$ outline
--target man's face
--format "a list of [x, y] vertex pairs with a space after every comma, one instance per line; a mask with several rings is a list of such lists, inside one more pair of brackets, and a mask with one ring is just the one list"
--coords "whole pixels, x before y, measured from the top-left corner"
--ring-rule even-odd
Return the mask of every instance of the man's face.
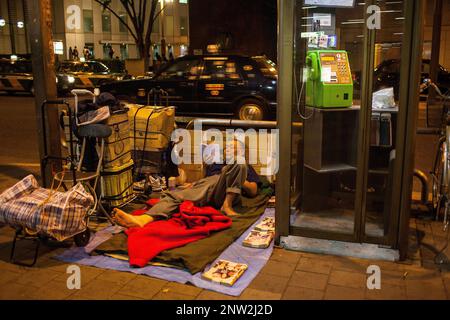
[[240, 159], [245, 158], [245, 150], [242, 145], [241, 143], [236, 140], [231, 140], [233, 141], [228, 141], [226, 144], [225, 155], [225, 159], [227, 164], [233, 164], [237, 163], [239, 158]]

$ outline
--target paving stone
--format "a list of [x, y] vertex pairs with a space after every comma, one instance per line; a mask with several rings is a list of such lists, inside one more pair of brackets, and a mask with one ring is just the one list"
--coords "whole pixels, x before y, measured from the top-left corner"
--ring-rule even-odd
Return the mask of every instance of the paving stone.
[[52, 281], [37, 290], [32, 292], [31, 295], [32, 298], [38, 300], [63, 300], [76, 293], [76, 290], [71, 290], [67, 288], [67, 283], [59, 281]]
[[295, 271], [292, 276], [289, 282], [289, 286], [301, 287], [306, 288], [320, 290], [324, 290], [327, 284], [328, 279], [328, 275], [301, 271]]
[[356, 272], [337, 270], [332, 270], [330, 276], [328, 284], [339, 286], [351, 288], [366, 288], [366, 281], [367, 277], [365, 273], [363, 274]]
[[263, 274], [259, 274], [252, 282], [249, 287], [257, 290], [264, 291], [281, 294], [283, 293], [288, 283], [289, 279], [290, 278], [276, 276], [272, 275]]
[[145, 300], [135, 297], [129, 296], [121, 294], [116, 294], [109, 298], [109, 300], [122, 301], [139, 300]]
[[290, 286], [288, 286], [282, 297], [283, 300], [319, 300], [323, 299], [324, 295], [324, 291], [317, 290], [306, 288]]
[[210, 300], [208, 301], [215, 300], [235, 300], [238, 298], [236, 297], [227, 295], [212, 291], [207, 290], [203, 290], [196, 298], [196, 300]]
[[381, 282], [382, 286], [387, 285], [393, 286], [404, 287], [406, 284], [406, 279], [407, 275], [406, 271], [383, 270], [382, 270], [381, 273]]
[[142, 276], [140, 276], [128, 282], [124, 287], [120, 288], [119, 294], [124, 295], [130, 296], [138, 298], [150, 300], [166, 285], [167, 285], [167, 281], [160, 280]]
[[332, 285], [328, 285], [326, 289], [324, 299], [329, 300], [363, 300], [365, 296], [365, 289], [358, 288], [360, 289], [353, 288], [336, 286]]
[[95, 279], [90, 282], [79, 290], [75, 292], [73, 296], [75, 297], [77, 296], [97, 300], [104, 300], [108, 299], [118, 292], [121, 288], [123, 286], [117, 283], [104, 280], [99, 280]]
[[372, 290], [366, 289], [366, 298], [372, 300], [406, 300], [406, 291], [405, 287], [396, 286], [390, 285], [384, 285], [382, 284], [381, 290]]
[[10, 283], [2, 286], [0, 292], [0, 300], [33, 300], [32, 293], [38, 289], [38, 288], [30, 286], [20, 284], [16, 283]]
[[406, 284], [406, 293], [408, 299], [417, 300], [443, 300], [447, 299], [446, 291], [444, 285], [443, 278], [439, 275], [433, 275], [425, 272], [421, 275], [417, 273], [407, 277]]
[[320, 259], [316, 259], [308, 257], [301, 257], [296, 267], [296, 270], [309, 272], [325, 274], [329, 274], [331, 270], [331, 264], [324, 260]]
[[168, 282], [162, 289], [162, 291], [175, 292], [181, 293], [181, 294], [195, 297], [199, 295], [202, 290], [201, 288], [196, 287], [192, 285], [183, 284], [172, 282]]
[[8, 283], [16, 281], [21, 275], [21, 273], [14, 272], [9, 270], [1, 270], [0, 275], [0, 289]]
[[107, 270], [97, 276], [96, 280], [102, 281], [103, 280], [115, 283], [121, 286], [125, 285], [129, 282], [137, 278], [137, 275], [133, 273], [127, 272], [123, 272], [112, 270]]
[[16, 281], [19, 285], [20, 284], [28, 286], [41, 287], [46, 284], [58, 277], [61, 274], [51, 270], [39, 269], [34, 269], [22, 274]]
[[274, 260], [270, 260], [266, 265], [261, 271], [261, 273], [268, 274], [270, 274], [285, 277], [290, 277], [293, 271], [295, 270], [296, 264], [284, 262], [282, 262]]
[[161, 291], [156, 295], [154, 296], [152, 300], [193, 300], [197, 297], [195, 296], [189, 295], [185, 295], [177, 292], [169, 291], [167, 292]]
[[370, 260], [359, 259], [348, 257], [344, 257], [332, 256], [327, 259], [327, 261], [332, 265], [332, 269], [337, 270], [354, 271], [366, 274], [367, 270], [367, 269], [370, 264]]
[[253, 300], [251, 301], [260, 300], [280, 300], [282, 296], [282, 294], [280, 293], [276, 293], [264, 291], [259, 290], [251, 288], [246, 288], [239, 298], [239, 300]]
[[302, 254], [300, 252], [294, 251], [284, 250], [286, 249], [275, 248], [271, 257], [270, 260], [278, 261], [288, 263], [297, 264]]
[[402, 263], [386, 261], [375, 260], [371, 261], [373, 260], [369, 261], [370, 265], [374, 265], [379, 266], [382, 272], [387, 271], [404, 271], [405, 269], [405, 265]]

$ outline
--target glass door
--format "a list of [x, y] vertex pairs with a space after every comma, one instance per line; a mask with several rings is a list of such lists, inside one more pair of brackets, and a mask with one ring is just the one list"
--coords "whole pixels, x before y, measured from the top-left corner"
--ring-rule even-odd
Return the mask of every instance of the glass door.
[[301, 235], [350, 241], [355, 241], [360, 218], [357, 214], [358, 174], [358, 156], [362, 153], [359, 149], [361, 113], [361, 76], [364, 58], [365, 7], [350, 1], [343, 1], [337, 6], [329, 1], [324, 6], [313, 4], [307, 0], [298, 0], [295, 6], [296, 16], [294, 22], [295, 55], [294, 66], [294, 98], [292, 111], [293, 127], [293, 154], [294, 154], [292, 183], [298, 196], [293, 204], [295, 208], [291, 217], [291, 227], [295, 228]]
[[394, 182], [395, 171], [399, 169], [397, 153], [397, 145], [403, 135], [398, 135], [399, 111], [403, 108], [409, 107], [400, 103], [400, 85], [403, 80], [401, 70], [403, 41], [405, 34], [405, 1], [379, 1], [377, 5], [380, 11], [379, 20], [379, 27], [373, 30], [371, 40], [371, 53], [373, 57], [372, 99], [367, 116], [366, 126], [369, 130], [369, 134], [365, 143], [369, 145], [368, 158], [365, 163], [367, 172], [364, 182], [365, 187], [364, 208], [361, 233], [365, 242], [388, 244], [393, 242], [398, 225], [398, 215], [394, 214], [393, 204]]
[[338, 1], [298, 0], [294, 2], [295, 14], [293, 21], [294, 39], [293, 86], [291, 116], [292, 122], [291, 133], [292, 145], [291, 168], [291, 197], [290, 234], [308, 237], [391, 245], [397, 233], [399, 215], [393, 214], [394, 174], [402, 168], [396, 157], [396, 144], [405, 136], [397, 130], [398, 114], [401, 107], [399, 100], [402, 44], [405, 30], [404, 1]]

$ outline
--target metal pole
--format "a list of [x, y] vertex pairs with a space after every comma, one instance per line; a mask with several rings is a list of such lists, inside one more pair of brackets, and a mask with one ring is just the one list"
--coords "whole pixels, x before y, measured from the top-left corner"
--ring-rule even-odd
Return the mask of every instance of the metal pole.
[[[47, 156], [60, 157], [61, 153], [58, 113], [57, 107], [48, 109], [46, 113], [41, 111], [41, 107], [44, 101], [52, 100], [56, 100], [57, 96], [56, 80], [55, 69], [54, 70], [55, 57], [53, 49], [52, 28], [52, 13], [51, 0], [26, 0], [26, 5], [28, 12], [26, 16], [28, 20], [30, 47], [32, 53], [32, 59], [34, 80], [36, 111], [36, 117], [38, 132], [38, 142], [40, 159], [44, 159]], [[51, 184], [52, 171], [51, 168], [53, 163], [55, 169], [59, 169], [59, 164], [50, 162], [46, 168], [41, 167], [41, 173], [42, 177], [46, 177], [46, 181], [42, 181], [44, 186]], [[44, 136], [42, 126], [43, 117], [47, 117], [46, 126], [47, 137]], [[45, 140], [49, 146], [48, 155], [45, 154], [44, 147]]]
[[10, 34], [11, 52], [12, 54], [16, 54], [16, 42], [15, 31], [15, 27], [17, 23], [17, 18], [15, 5], [14, 1], [10, 0], [7, 1], [8, 14], [9, 24]]

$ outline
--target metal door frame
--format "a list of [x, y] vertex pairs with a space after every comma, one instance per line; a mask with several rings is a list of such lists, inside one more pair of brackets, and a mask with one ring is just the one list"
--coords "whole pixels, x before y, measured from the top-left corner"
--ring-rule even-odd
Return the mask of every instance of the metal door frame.
[[[404, 36], [402, 50], [401, 77], [409, 81], [402, 81], [400, 89], [400, 101], [402, 106], [417, 106], [412, 108], [401, 108], [398, 117], [396, 159], [394, 173], [394, 181], [391, 212], [399, 212], [394, 217], [390, 234], [382, 238], [376, 238], [365, 235], [366, 205], [366, 195], [368, 175], [370, 131], [370, 120], [372, 93], [376, 31], [365, 28], [364, 59], [364, 68], [362, 77], [360, 127], [358, 148], [359, 152], [357, 167], [357, 190], [355, 196], [355, 230], [353, 235], [294, 227], [290, 225], [291, 206], [290, 191], [290, 184], [285, 183], [291, 179], [292, 117], [291, 113], [293, 101], [293, 75], [295, 4], [296, 0], [278, 0], [278, 65], [279, 71], [277, 99], [278, 104], [277, 113], [279, 135], [281, 143], [279, 153], [279, 169], [276, 185], [276, 239], [279, 244], [280, 237], [285, 237], [290, 235], [351, 242], [366, 242], [389, 246], [400, 250], [401, 259], [405, 259], [408, 245], [409, 226], [414, 160], [415, 136], [419, 98], [418, 90], [409, 90], [409, 88], [418, 88], [420, 77], [423, 13], [424, 4], [423, 0], [405, 0], [404, 12], [405, 16]], [[376, 0], [366, 1], [366, 5], [376, 4]]]

